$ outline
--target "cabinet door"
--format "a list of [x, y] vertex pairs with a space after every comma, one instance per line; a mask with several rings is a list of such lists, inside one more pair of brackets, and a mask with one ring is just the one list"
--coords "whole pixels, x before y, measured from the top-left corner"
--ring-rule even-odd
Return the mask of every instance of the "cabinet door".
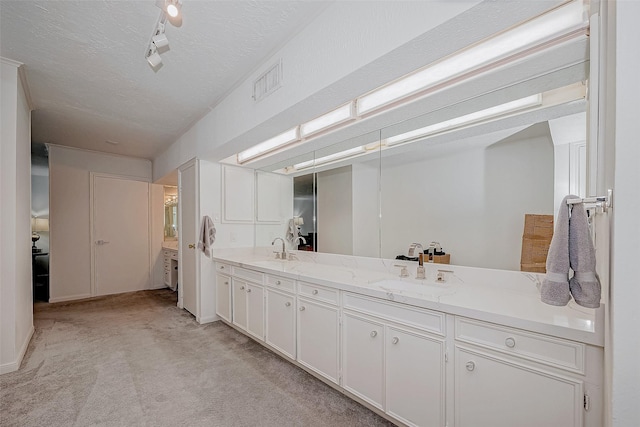
[[247, 332], [264, 342], [264, 287], [250, 283], [247, 283], [246, 289], [247, 305]]
[[343, 329], [342, 362], [343, 372], [342, 384], [345, 389], [380, 409], [383, 409], [383, 377], [384, 325], [349, 313], [344, 313], [343, 322]]
[[295, 341], [296, 337], [295, 324], [295, 299], [293, 295], [279, 292], [270, 289], [266, 289], [266, 342], [281, 352], [293, 359], [296, 357], [296, 350]]
[[246, 330], [247, 324], [247, 310], [246, 287], [247, 285], [245, 281], [239, 280], [233, 277], [232, 282], [232, 291], [233, 311], [232, 316], [233, 320], [233, 324], [237, 326], [241, 329]]
[[388, 326], [385, 333], [386, 355], [385, 361], [386, 383], [386, 412], [409, 425], [418, 426], [445, 426], [445, 410], [444, 406], [445, 390], [444, 344], [442, 340]]
[[304, 298], [298, 298], [297, 332], [297, 356], [299, 362], [332, 381], [338, 384], [339, 344], [339, 317], [337, 307], [320, 304]]
[[216, 276], [216, 314], [226, 321], [231, 322], [231, 280], [229, 276], [218, 274]]
[[461, 427], [491, 426], [496, 427], [578, 427], [583, 425], [582, 416], [583, 382], [567, 377], [563, 377], [529, 366], [525, 363], [515, 362], [505, 358], [471, 350], [466, 348], [456, 347], [455, 396], [455, 425]]

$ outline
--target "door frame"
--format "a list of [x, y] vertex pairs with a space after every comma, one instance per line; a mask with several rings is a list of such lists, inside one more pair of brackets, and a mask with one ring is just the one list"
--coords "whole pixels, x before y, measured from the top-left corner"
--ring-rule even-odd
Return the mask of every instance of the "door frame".
[[[93, 172], [89, 172], [90, 183], [89, 194], [89, 217], [90, 239], [90, 246], [91, 250], [90, 257], [91, 262], [90, 269], [90, 296], [93, 297], [97, 296], [96, 258], [95, 239], [95, 190], [94, 186], [95, 182], [95, 178], [103, 178], [127, 180], [144, 182], [150, 185], [150, 181], [144, 177], [112, 174]], [[151, 192], [149, 187], [148, 196], [148, 241], [149, 277], [151, 280], [152, 274], [152, 261], [151, 238], [152, 229], [151, 214]]]
[[[199, 225], [200, 199], [199, 201], [200, 188], [199, 177], [200, 179], [199, 162], [197, 158], [193, 158], [182, 165], [178, 168], [178, 239], [178, 266], [178, 298], [177, 307], [184, 309], [183, 299], [184, 295], [183, 286], [184, 281], [183, 278], [184, 265], [183, 258], [183, 245], [185, 244], [184, 235], [184, 228], [182, 220], [183, 216], [182, 177], [182, 172], [193, 166], [195, 171], [194, 190], [194, 223], [196, 226], [196, 234]], [[195, 273], [196, 299], [196, 312], [195, 317], [199, 320], [200, 310], [200, 257], [196, 248], [195, 259]]]

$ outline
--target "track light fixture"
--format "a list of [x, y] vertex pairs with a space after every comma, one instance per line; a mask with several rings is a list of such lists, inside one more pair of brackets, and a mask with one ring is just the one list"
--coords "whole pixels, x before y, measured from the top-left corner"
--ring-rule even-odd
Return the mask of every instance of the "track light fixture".
[[162, 60], [160, 54], [169, 50], [169, 42], [165, 32], [166, 21], [179, 28], [182, 24], [182, 15], [181, 10], [182, 4], [182, 0], [156, 0], [156, 6], [162, 9], [159, 16], [153, 33], [145, 54], [147, 61], [153, 70], [156, 72], [162, 67]]

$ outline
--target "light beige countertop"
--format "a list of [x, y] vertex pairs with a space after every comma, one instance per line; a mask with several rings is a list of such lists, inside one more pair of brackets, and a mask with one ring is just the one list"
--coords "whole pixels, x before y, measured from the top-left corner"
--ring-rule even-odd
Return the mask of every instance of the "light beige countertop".
[[[604, 306], [597, 309], [584, 308], [572, 301], [565, 307], [552, 306], [541, 302], [538, 287], [543, 275], [516, 271], [497, 270], [441, 264], [426, 264], [426, 280], [415, 279], [417, 263], [402, 261], [296, 251], [291, 252], [299, 259], [291, 261], [274, 259], [273, 248], [254, 248], [213, 249], [212, 260], [235, 266], [356, 293], [494, 323], [599, 346], [604, 346]], [[409, 278], [399, 278], [400, 268], [394, 266], [399, 264], [408, 266]], [[436, 277], [438, 269], [445, 270], [445, 283], [436, 282]]]

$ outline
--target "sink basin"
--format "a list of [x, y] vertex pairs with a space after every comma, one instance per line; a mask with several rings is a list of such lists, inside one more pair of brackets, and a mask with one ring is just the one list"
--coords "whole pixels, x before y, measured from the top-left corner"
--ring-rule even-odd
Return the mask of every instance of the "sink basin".
[[426, 282], [421, 283], [414, 281], [390, 279], [379, 281], [371, 284], [375, 285], [386, 291], [391, 292], [400, 293], [407, 292], [430, 295], [439, 295], [448, 292], [448, 286], [446, 283], [442, 283]]

